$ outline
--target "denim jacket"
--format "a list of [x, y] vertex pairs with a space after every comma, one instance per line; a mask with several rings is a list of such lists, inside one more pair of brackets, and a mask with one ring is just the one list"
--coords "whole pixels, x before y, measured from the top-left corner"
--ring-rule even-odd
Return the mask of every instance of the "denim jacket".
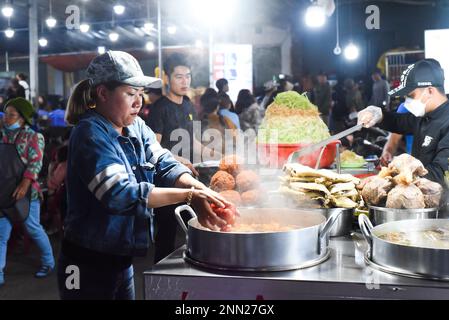
[[155, 135], [142, 119], [136, 118], [133, 124], [125, 128], [126, 137], [119, 135], [109, 122], [95, 111], [89, 110], [73, 130], [70, 138], [67, 174], [68, 205], [64, 236], [66, 240], [83, 247], [104, 253], [127, 256], [143, 255], [150, 244], [150, 228], [152, 236], [153, 210], [147, 207], [148, 199], [154, 187], [173, 187], [178, 177], [185, 173], [191, 174], [190, 170], [175, 160], [170, 152], [160, 146], [156, 139]]

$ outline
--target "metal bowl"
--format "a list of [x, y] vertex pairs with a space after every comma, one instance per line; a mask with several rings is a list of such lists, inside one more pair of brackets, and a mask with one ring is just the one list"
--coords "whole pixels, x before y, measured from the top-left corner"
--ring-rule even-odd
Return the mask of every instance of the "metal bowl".
[[439, 208], [408, 209], [399, 209], [382, 207], [370, 206], [369, 209], [369, 216], [372, 223], [375, 226], [389, 222], [396, 221], [404, 220], [423, 219], [438, 219]]

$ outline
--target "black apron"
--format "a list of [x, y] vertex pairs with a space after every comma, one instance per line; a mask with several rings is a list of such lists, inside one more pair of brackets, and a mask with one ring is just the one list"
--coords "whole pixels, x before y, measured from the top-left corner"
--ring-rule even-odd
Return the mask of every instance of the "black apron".
[[28, 217], [29, 213], [31, 198], [31, 186], [26, 195], [17, 202], [12, 196], [13, 193], [22, 180], [26, 167], [20, 157], [15, 144], [20, 133], [18, 132], [14, 144], [6, 143], [0, 143], [0, 213], [0, 218], [5, 216], [13, 223], [25, 221]]

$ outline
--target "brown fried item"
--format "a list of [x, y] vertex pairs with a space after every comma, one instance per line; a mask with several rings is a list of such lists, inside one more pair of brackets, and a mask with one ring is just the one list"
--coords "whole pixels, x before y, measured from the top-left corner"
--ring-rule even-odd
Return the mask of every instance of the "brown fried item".
[[235, 180], [233, 176], [227, 172], [225, 171], [219, 171], [212, 176], [210, 185], [211, 189], [217, 192], [219, 192], [227, 190], [231, 190], [235, 188]]
[[260, 182], [259, 176], [253, 171], [249, 170], [246, 170], [241, 172], [241, 173], [237, 175], [236, 180], [237, 189], [241, 192], [243, 192], [247, 191], [251, 189], [257, 188]]
[[398, 176], [394, 178], [397, 184], [403, 184], [407, 185], [412, 183], [417, 176], [421, 177], [427, 174], [428, 172], [424, 167], [421, 161], [407, 154], [401, 154], [401, 155], [394, 157], [392, 162], [388, 165], [388, 169], [394, 174], [397, 172]]
[[418, 178], [414, 183], [421, 191], [423, 193], [425, 202], [426, 208], [435, 208], [440, 206], [441, 199], [443, 194], [443, 189], [441, 185], [437, 183], [424, 178]]
[[388, 194], [386, 205], [388, 208], [407, 209], [420, 209], [425, 208], [425, 202], [424, 195], [418, 187], [413, 184], [408, 185], [404, 185], [400, 184], [391, 190]]
[[229, 155], [224, 157], [223, 157], [221, 161], [220, 160], [219, 168], [220, 170], [225, 171], [229, 173], [235, 177], [236, 176], [243, 170], [243, 159], [235, 155]]
[[385, 178], [382, 178], [378, 176], [374, 176], [374, 178], [369, 179], [367, 183], [364, 186], [362, 192], [362, 196], [365, 202], [370, 205], [378, 206], [382, 206], [387, 197], [388, 193], [394, 187], [391, 181]]
[[221, 195], [227, 200], [234, 204], [234, 205], [239, 206], [242, 202], [242, 200], [240, 195], [237, 191], [233, 190], [228, 190], [220, 192], [220, 196]]
[[252, 205], [257, 204], [260, 198], [261, 191], [257, 189], [253, 189], [245, 192], [241, 194], [241, 198], [243, 206], [244, 205]]

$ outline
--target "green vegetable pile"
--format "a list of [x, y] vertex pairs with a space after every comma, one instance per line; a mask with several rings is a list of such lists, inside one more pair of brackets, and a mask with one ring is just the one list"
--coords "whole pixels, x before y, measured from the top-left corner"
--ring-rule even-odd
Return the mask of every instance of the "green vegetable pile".
[[264, 119], [259, 129], [258, 136], [258, 141], [262, 143], [315, 143], [324, 140], [330, 136], [326, 124], [318, 117], [309, 117], [293, 116], [287, 118], [281, 117], [273, 118], [269, 120]]
[[318, 110], [315, 105], [311, 103], [305, 94], [300, 94], [295, 91], [288, 91], [279, 94], [275, 97], [274, 102], [275, 104], [286, 107], [291, 109], [312, 110]]
[[263, 120], [258, 132], [258, 142], [263, 143], [281, 144], [314, 143], [324, 140], [330, 136], [329, 131], [326, 125], [319, 116], [318, 109], [315, 105], [311, 103], [307, 97], [294, 91], [290, 91], [278, 94], [274, 100], [273, 104], [268, 107], [265, 118]]

